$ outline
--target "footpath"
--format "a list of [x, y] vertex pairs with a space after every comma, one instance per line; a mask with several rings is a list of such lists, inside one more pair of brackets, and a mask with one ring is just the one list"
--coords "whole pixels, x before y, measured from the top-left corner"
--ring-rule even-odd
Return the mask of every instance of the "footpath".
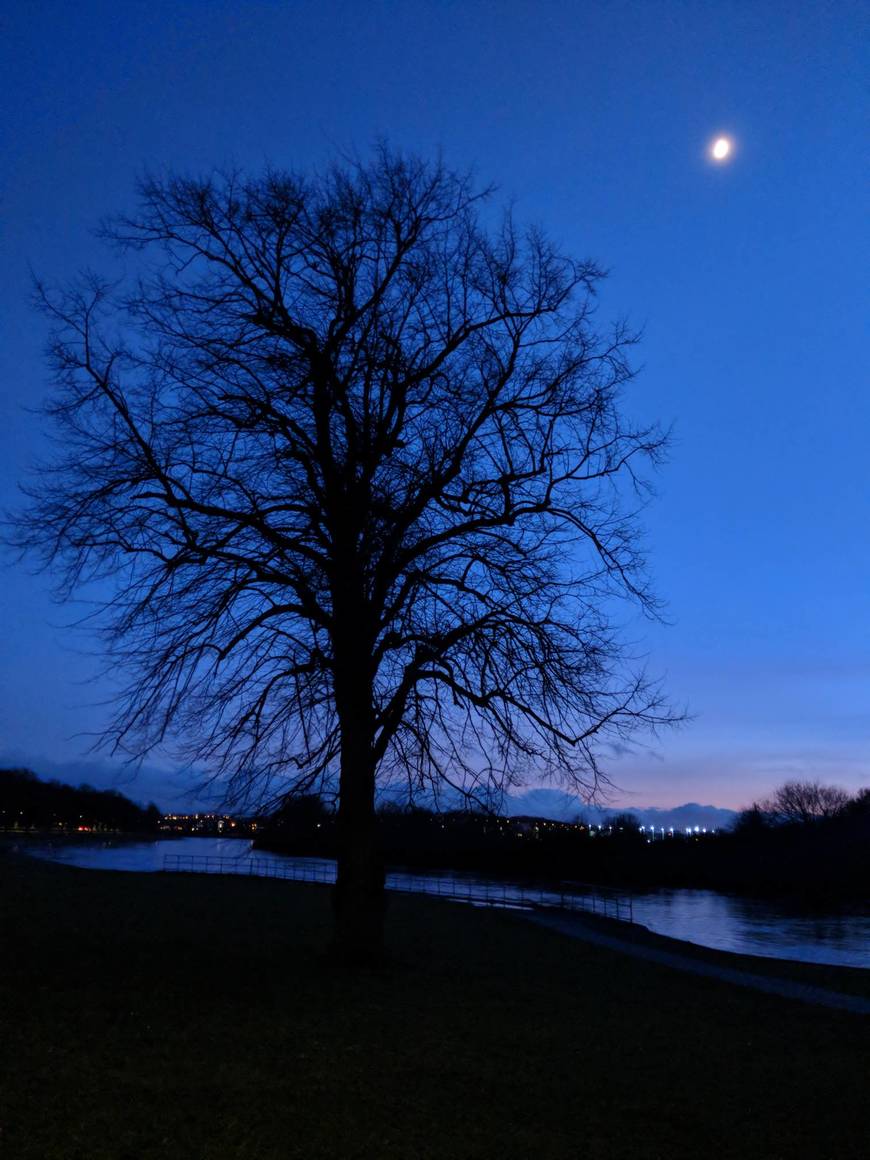
[[787, 978], [758, 974], [750, 971], [713, 962], [617, 935], [598, 929], [578, 916], [538, 912], [529, 916], [533, 921], [572, 937], [665, 966], [786, 998], [861, 1015], [870, 1015], [870, 999]]

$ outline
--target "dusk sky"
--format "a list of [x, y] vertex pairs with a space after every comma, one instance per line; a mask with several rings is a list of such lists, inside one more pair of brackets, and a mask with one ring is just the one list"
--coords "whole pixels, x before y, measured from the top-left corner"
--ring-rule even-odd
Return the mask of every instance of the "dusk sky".
[[[645, 333], [627, 409], [674, 426], [673, 446], [645, 520], [654, 585], [666, 604], [667, 625], [635, 620], [625, 626], [677, 704], [694, 714], [688, 725], [609, 763], [624, 806], [671, 805], [691, 800], [738, 808], [792, 776], [819, 778], [852, 789], [870, 783], [870, 574], [866, 270], [866, 5], [841, 2], [560, 2], [369, 0], [300, 2], [44, 3], [6, 3], [0, 23], [0, 84], [3, 89], [0, 319], [0, 504], [15, 505], [17, 483], [48, 446], [37, 408], [46, 388], [43, 321], [30, 308], [31, 271], [62, 282], [83, 266], [112, 267], [93, 230], [102, 216], [132, 207], [136, 180], [145, 170], [201, 173], [217, 166], [312, 168], [352, 149], [363, 155], [378, 137], [493, 181], [521, 220], [538, 221], [567, 252], [594, 258], [611, 271], [599, 305], [602, 319], [624, 314]], [[0, 762], [105, 783], [112, 770], [89, 757], [83, 732], [100, 730], [107, 693], [85, 639], [63, 628], [77, 613], [50, 603], [48, 580], [12, 563], [2, 574], [3, 647], [0, 662]], [[121, 788], [172, 805], [167, 784], [154, 777]], [[717, 165], [707, 150], [720, 133], [734, 141], [732, 156]]]

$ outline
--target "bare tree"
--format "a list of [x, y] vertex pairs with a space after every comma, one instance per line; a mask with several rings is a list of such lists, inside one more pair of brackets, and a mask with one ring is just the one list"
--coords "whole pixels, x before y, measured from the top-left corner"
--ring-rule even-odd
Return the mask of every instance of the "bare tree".
[[824, 785], [818, 781], [800, 781], [794, 780], [785, 783], [774, 791], [771, 797], [757, 804], [753, 809], [762, 813], [778, 824], [810, 823], [834, 817], [842, 813], [851, 800], [850, 795], [840, 787]]
[[565, 257], [540, 233], [495, 215], [467, 177], [384, 148], [372, 160], [308, 178], [283, 172], [145, 181], [137, 214], [104, 231], [139, 274], [132, 286], [86, 277], [67, 294], [40, 289], [41, 303], [54, 322], [51, 355], [58, 390], [48, 410], [62, 432], [57, 458], [30, 490], [31, 506], [18, 522], [17, 543], [59, 570], [61, 598], [93, 579], [114, 584], [100, 623], [127, 685], [105, 742], [135, 758], [172, 739], [224, 781], [228, 800], [326, 789], [339, 795], [339, 853], [336, 944], [350, 955], [372, 950], [380, 939], [383, 877], [375, 847], [375, 782], [404, 778], [409, 792], [442, 784], [478, 797], [535, 773], [590, 791], [603, 781], [597, 745], [673, 719], [642, 673], [631, 673], [608, 615], [616, 595], [656, 609], [646, 585], [634, 517], [646, 489], [638, 470], [662, 453], [662, 432], [625, 421], [617, 396], [631, 375], [625, 355], [634, 338], [622, 327], [603, 337], [591, 325], [597, 266]]

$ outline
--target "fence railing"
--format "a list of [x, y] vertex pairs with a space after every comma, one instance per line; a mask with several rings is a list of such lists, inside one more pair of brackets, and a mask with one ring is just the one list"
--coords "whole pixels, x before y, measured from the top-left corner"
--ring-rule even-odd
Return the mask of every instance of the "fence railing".
[[[386, 875], [386, 888], [391, 891], [431, 895], [468, 904], [521, 909], [541, 908], [590, 913], [633, 923], [632, 895], [601, 887], [579, 884], [556, 888], [532, 887], [506, 882], [465, 878], [435, 873], [423, 875], [391, 870]], [[315, 860], [288, 861], [251, 856], [233, 857], [178, 854], [164, 856], [163, 869], [168, 872], [232, 875], [297, 881], [329, 885], [335, 882], [336, 868], [334, 863]]]

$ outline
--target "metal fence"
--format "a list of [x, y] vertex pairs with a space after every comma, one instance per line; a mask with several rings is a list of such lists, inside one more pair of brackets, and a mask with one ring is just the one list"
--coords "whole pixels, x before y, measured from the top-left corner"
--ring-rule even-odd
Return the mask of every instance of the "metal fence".
[[[557, 888], [531, 887], [512, 883], [473, 879], [435, 873], [423, 875], [392, 871], [386, 874], [386, 888], [391, 891], [430, 895], [474, 905], [521, 909], [540, 908], [589, 913], [633, 923], [632, 895], [600, 887], [574, 883]], [[336, 868], [334, 863], [322, 861], [292, 861], [255, 857], [229, 857], [180, 854], [164, 856], [163, 868], [166, 872], [232, 875], [288, 880], [329, 885], [335, 882]]]

